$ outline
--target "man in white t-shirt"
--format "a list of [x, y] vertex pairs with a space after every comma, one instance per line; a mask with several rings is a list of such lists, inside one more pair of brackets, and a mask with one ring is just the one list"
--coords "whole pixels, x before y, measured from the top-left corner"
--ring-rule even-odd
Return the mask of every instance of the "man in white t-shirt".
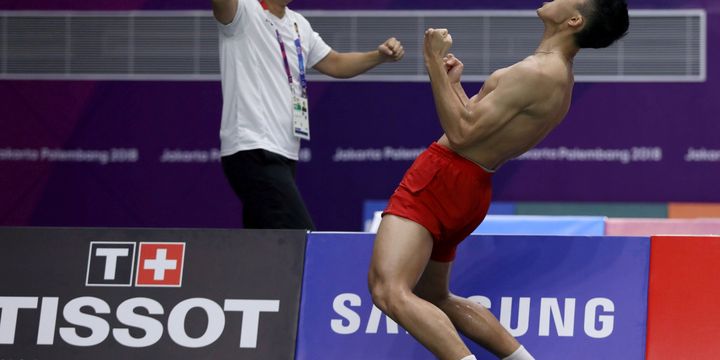
[[219, 39], [223, 100], [222, 119], [220, 133], [223, 170], [233, 189], [243, 203], [243, 224], [247, 228], [315, 229], [295, 183], [295, 171], [301, 139], [309, 139], [309, 128], [306, 75], [306, 69], [311, 67], [324, 74], [337, 78], [349, 78], [363, 73], [384, 62], [400, 60], [404, 54], [403, 46], [394, 38], [390, 38], [371, 52], [339, 53], [331, 49], [303, 16], [286, 7], [291, 0], [212, 0], [214, 16], [219, 23]]

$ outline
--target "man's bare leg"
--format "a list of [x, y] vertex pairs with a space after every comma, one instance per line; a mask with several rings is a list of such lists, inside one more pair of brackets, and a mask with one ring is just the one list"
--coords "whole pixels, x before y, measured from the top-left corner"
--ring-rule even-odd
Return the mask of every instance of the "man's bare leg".
[[449, 279], [451, 263], [437, 262], [430, 260], [421, 278], [413, 291], [422, 298], [432, 303], [442, 310], [462, 333], [500, 358], [504, 358], [510, 355], [521, 346], [517, 341], [498, 321], [491, 312], [481, 305], [464, 298], [449, 293]]
[[386, 215], [382, 221], [376, 237], [369, 274], [369, 286], [374, 302], [384, 313], [392, 318], [441, 360], [459, 360], [471, 354], [459, 336], [448, 316], [435, 305], [415, 295], [413, 291], [429, 260], [433, 245], [432, 237], [424, 227], [412, 221], [392, 215]]

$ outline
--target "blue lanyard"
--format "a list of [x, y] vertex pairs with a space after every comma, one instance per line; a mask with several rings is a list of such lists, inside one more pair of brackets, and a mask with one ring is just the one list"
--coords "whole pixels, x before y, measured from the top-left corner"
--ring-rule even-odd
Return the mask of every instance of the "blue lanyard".
[[[307, 89], [306, 72], [298, 24], [295, 21], [294, 26], [297, 36], [297, 37], [294, 41], [298, 58], [299, 71], [300, 83], [302, 91], [301, 94], [303, 98], [307, 98]], [[276, 36], [281, 52], [285, 70], [291, 90], [291, 94], [296, 94], [293, 85], [293, 80], [286, 52], [285, 45], [277, 28], [272, 21], [268, 18], [270, 24], [275, 28]], [[267, 6], [264, 0], [259, 0], [264, 10], [268, 12]]]
[[299, 70], [299, 74], [302, 92], [302, 97], [307, 98], [307, 86], [305, 64], [302, 49], [300, 34], [299, 29], [297, 22], [295, 22], [294, 27], [296, 31], [297, 37], [294, 42], [295, 44], [298, 57]]

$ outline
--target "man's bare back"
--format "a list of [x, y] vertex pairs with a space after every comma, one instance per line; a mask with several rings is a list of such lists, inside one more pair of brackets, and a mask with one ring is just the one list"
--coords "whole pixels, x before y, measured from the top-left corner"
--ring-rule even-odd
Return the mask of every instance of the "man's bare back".
[[[465, 147], [453, 145], [445, 134], [437, 142], [488, 169], [496, 169], [505, 162], [524, 153], [541, 141], [552, 129], [560, 123], [567, 113], [571, 102], [572, 89], [574, 84], [571, 63], [558, 54], [537, 53], [509, 67], [497, 70], [487, 79], [479, 93], [465, 101], [466, 108], [482, 110], [483, 101], [496, 103], [501, 102], [500, 107], [506, 107], [509, 113], [518, 112], [492, 132]], [[528, 101], [517, 100], [518, 97], [525, 97]], [[522, 109], [517, 105], [512, 109], [513, 104], [522, 104]], [[498, 97], [510, 97], [510, 99], [498, 99]]]

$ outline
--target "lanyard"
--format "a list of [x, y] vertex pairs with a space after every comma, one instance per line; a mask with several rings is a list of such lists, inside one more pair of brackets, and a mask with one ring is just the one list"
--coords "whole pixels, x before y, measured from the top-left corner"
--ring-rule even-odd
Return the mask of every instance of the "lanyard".
[[[300, 95], [304, 98], [307, 98], [307, 88], [306, 73], [298, 24], [294, 21], [294, 27], [297, 37], [294, 41], [298, 58], [300, 83], [302, 91]], [[295, 92], [293, 85], [293, 80], [287, 56], [285, 45], [277, 28], [272, 21], [268, 17], [268, 20], [275, 30], [276, 36], [281, 52], [285, 70], [291, 90], [291, 92], [294, 96]], [[269, 11], [265, 0], [260, 0], [261, 5], [265, 11]]]

